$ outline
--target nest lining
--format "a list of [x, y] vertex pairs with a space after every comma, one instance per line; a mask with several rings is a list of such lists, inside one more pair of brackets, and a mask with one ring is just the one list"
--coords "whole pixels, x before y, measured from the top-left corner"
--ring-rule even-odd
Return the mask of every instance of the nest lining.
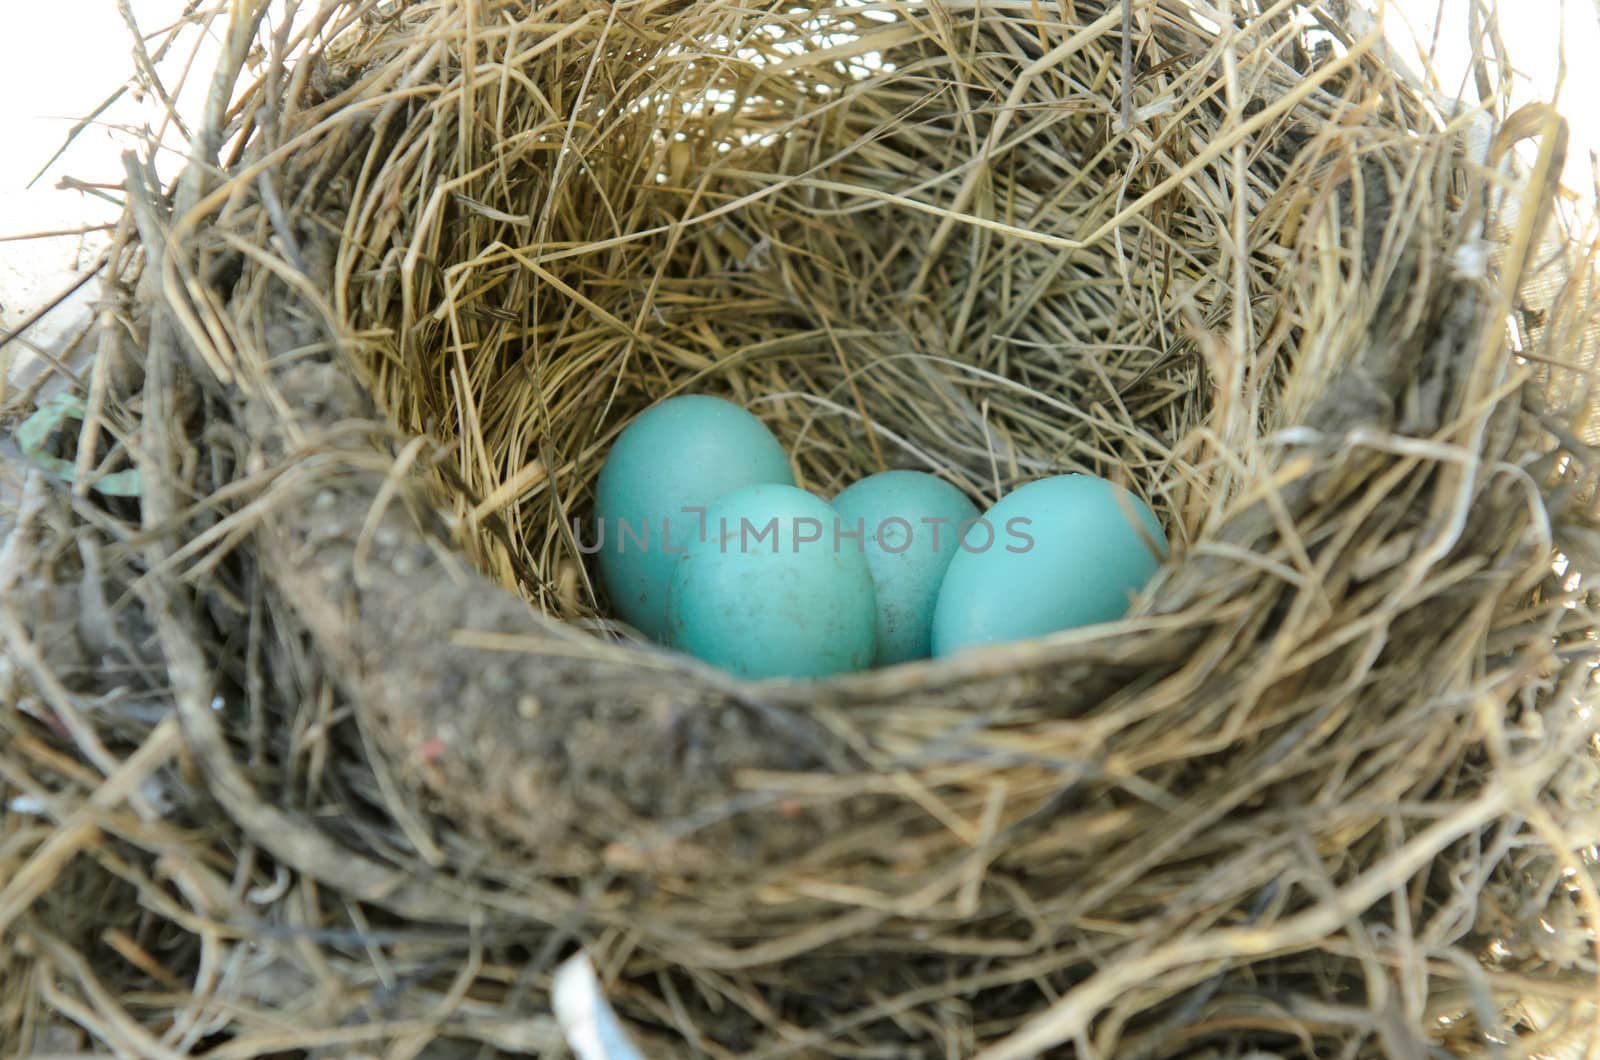
[[[90, 541], [128, 628], [95, 644], [138, 661], [152, 696], [173, 700], [195, 770], [177, 792], [180, 839], [135, 799], [89, 865], [15, 839], [28, 880], [110, 872], [156, 914], [111, 936], [59, 897], [5, 884], [0, 909], [30, 941], [5, 1012], [28, 1035], [47, 1001], [97, 1038], [142, 1050], [163, 1019], [215, 1026], [232, 1054], [330, 1046], [333, 1027], [373, 1043], [544, 1049], [551, 961], [576, 942], [592, 950], [633, 1029], [666, 1053], [1091, 1055], [1275, 1049], [1392, 1053], [1583, 1029], [1596, 895], [1581, 853], [1595, 802], [1589, 679], [1587, 375], [1559, 367], [1587, 362], [1583, 235], [1567, 230], [1535, 257], [1555, 125], [1525, 183], [1509, 184], [1359, 38], [1322, 19], [1320, 53], [1297, 6], [1238, 10], [1226, 31], [1191, 3], [1138, 4], [1126, 95], [1119, 11], [1068, 5], [818, 6], [325, 4], [302, 37], [266, 33], [259, 79], [234, 91], [257, 31], [250, 6], [233, 4], [225, 98], [196, 138], [201, 159], [232, 137], [220, 176], [194, 166], [167, 201], [135, 170], [117, 280], [135, 325], [119, 358], [143, 370], [143, 395], [107, 382], [110, 408], [136, 423], [146, 493], [136, 515], [57, 497], [35, 565], [89, 581], [73, 554]], [[1182, 548], [1129, 620], [1112, 627], [810, 687], [745, 686], [611, 638], [566, 526], [582, 510], [607, 442], [639, 408], [686, 389], [726, 394], [755, 408], [794, 452], [803, 483], [825, 492], [885, 465], [935, 468], [983, 499], [1040, 472], [1075, 469], [1121, 476], [1155, 507]], [[15, 716], [4, 782], [19, 791], [88, 784]], [[113, 732], [136, 785], [178, 751], [172, 721]], [[1513, 359], [1502, 327], [1512, 295], [1563, 275], [1523, 345]], [[222, 948], [248, 970], [179, 1001], [159, 992], [208, 974]], [[32, 658], [20, 622], [7, 642], [35, 682], [73, 660]], [[109, 994], [85, 968], [109, 946], [120, 955]], [[1492, 271], [1459, 268], [1481, 234], [1496, 247]], [[223, 869], [251, 886], [250, 905], [206, 882]], [[67, 697], [64, 743], [96, 751]], [[1527, 928], [1532, 911], [1560, 926], [1561, 950]], [[188, 914], [239, 928], [248, 941], [218, 940]], [[303, 1030], [267, 1030], [261, 1013], [287, 1009]]]
[[[603, 65], [576, 122], [544, 99], [588, 66], [583, 50], [547, 58], [545, 86], [495, 83], [493, 62], [480, 71], [484, 135], [471, 139], [455, 105], [417, 104], [380, 134], [387, 165], [357, 197], [334, 282], [342, 316], [386, 323], [365, 352], [374, 391], [401, 427], [451, 442], [454, 503], [481, 566], [559, 618], [604, 612], [571, 540], [608, 442], [639, 408], [686, 389], [724, 393], [761, 413], [794, 453], [802, 484], [829, 493], [859, 474], [901, 465], [935, 470], [987, 501], [1020, 481], [1049, 471], [1086, 470], [1128, 479], [1184, 528], [1177, 504], [1209, 478], [1174, 448], [1209, 409], [1197, 332], [1231, 325], [1260, 350], [1246, 429], [1269, 427], [1296, 314], [1292, 286], [1279, 281], [1288, 249], [1268, 247], [1236, 271], [1220, 258], [1239, 196], [1263, 234], [1302, 222], [1307, 204], [1272, 190], [1328, 163], [1329, 144], [1306, 147], [1316, 109], [1263, 121], [1252, 97], [1286, 91], [1297, 72], [1281, 60], [1265, 63], [1229, 102], [1219, 83], [1190, 95], [1204, 63], [1184, 59], [1202, 40], [1180, 23], [1159, 20], [1136, 70], [1179, 60], [1144, 89], [1158, 112], [1129, 167], [1105, 90], [1104, 52], [1072, 43], [1094, 31], [1020, 15], [997, 18], [956, 7], [948, 28], [847, 6], [801, 16], [762, 11], [667, 38], [617, 72]], [[1245, 184], [1195, 182], [1152, 197], [1207, 148], [1198, 132], [1232, 106], [1264, 128], [1245, 142]], [[420, 189], [414, 210], [385, 212], [379, 182]], [[1367, 225], [1365, 202], [1347, 201], [1329, 228]], [[1159, 214], [1124, 208], [1150, 195]], [[435, 146], [470, 144], [466, 158]], [[1130, 218], [1099, 235], [1119, 210]], [[983, 224], [951, 224], [963, 212]]]

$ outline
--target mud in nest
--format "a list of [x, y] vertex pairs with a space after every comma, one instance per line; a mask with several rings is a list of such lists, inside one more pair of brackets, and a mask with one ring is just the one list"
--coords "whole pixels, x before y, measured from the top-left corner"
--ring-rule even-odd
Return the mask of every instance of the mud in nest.
[[[52, 443], [78, 476], [69, 487], [9, 459], [18, 512], [3, 558], [0, 790], [10, 805], [0, 849], [0, 1037], [27, 1050], [110, 1047], [141, 1055], [555, 1053], [550, 973], [585, 948], [629, 1028], [652, 1056], [1433, 1055], [1597, 1041], [1595, 664], [1592, 233], [1555, 189], [1566, 132], [1549, 108], [1469, 107], [1423, 93], [1360, 11], [1171, 1], [1106, 4], [329, 3], [285, 21], [241, 0], [206, 14], [226, 52], [184, 176], [166, 189], [133, 157], [80, 417]], [[885, 467], [930, 469], [984, 502], [1040, 474], [1085, 470], [1123, 481], [1161, 515], [1175, 551], [1127, 619], [1107, 626], [814, 684], [743, 684], [619, 632], [574, 540], [608, 444], [641, 409], [684, 392], [723, 394], [761, 415], [793, 455], [801, 484], [824, 493]], [[140, 496], [107, 500], [89, 484], [95, 469], [138, 469]]]

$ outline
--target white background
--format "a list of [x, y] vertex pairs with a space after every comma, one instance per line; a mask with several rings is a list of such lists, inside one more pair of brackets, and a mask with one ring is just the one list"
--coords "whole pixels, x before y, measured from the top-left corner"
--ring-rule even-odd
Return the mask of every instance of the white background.
[[[121, 183], [121, 153], [160, 114], [154, 106], [127, 95], [78, 138], [73, 148], [29, 189], [25, 187], [65, 139], [71, 127], [125, 83], [134, 66], [131, 31], [119, 15], [116, 0], [4, 0], [0, 5], [0, 164], [0, 237], [113, 222], [120, 212], [114, 204], [84, 192], [55, 190], [62, 176], [112, 184]], [[0, 329], [8, 330], [68, 285], [79, 265], [91, 262], [107, 237], [97, 236], [21, 242], [0, 242]], [[168, 27], [183, 12], [185, 0], [131, 0], [130, 7], [146, 34]], [[201, 98], [214, 58], [201, 55], [192, 78]], [[45, 342], [66, 322], [63, 315], [55, 327], [27, 334], [30, 341]], [[0, 352], [0, 364], [17, 357], [14, 343]], [[160, 168], [165, 176], [177, 171], [178, 161], [171, 158]], [[93, 298], [95, 285], [92, 280], [83, 291], [80, 303]], [[176, 81], [179, 65], [169, 62], [165, 68]], [[121, 123], [129, 129], [122, 133], [111, 126]]]

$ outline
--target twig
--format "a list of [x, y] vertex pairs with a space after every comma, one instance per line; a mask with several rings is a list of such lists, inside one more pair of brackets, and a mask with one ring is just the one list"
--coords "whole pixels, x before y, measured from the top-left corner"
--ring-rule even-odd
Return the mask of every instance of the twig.
[[1133, 95], [1132, 0], [1122, 0], [1121, 47], [1120, 61], [1121, 67], [1121, 130], [1126, 132], [1132, 129], [1134, 116]]
[[1337, 930], [1340, 926], [1403, 885], [1451, 843], [1496, 819], [1515, 798], [1506, 787], [1495, 787], [1420, 834], [1407, 845], [1310, 910], [1273, 926], [1217, 930], [1194, 938], [1174, 940], [1146, 954], [1122, 960], [1099, 971], [1000, 1042], [979, 1054], [976, 1060], [1020, 1060], [1039, 1055], [1084, 1033], [1095, 1015], [1122, 992], [1144, 982], [1152, 982], [1177, 969], [1197, 968], [1199, 981], [1211, 975], [1210, 962], [1297, 950]]
[[55, 831], [7, 882], [0, 892], [0, 938], [4, 937], [11, 925], [56, 879], [62, 867], [99, 834], [97, 820], [101, 814], [136, 796], [141, 785], [177, 752], [182, 742], [176, 719], [169, 717], [157, 725], [136, 752], [110, 772], [85, 803], [61, 821]]

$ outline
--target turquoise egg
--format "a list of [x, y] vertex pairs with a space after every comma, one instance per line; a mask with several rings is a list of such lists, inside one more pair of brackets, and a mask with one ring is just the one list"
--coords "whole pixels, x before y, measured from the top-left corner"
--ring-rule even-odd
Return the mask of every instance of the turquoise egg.
[[743, 678], [819, 678], [863, 669], [871, 664], [875, 652], [876, 600], [871, 574], [865, 557], [852, 543], [835, 540], [835, 510], [819, 497], [789, 485], [763, 484], [746, 487], [722, 498], [707, 511], [706, 540], [693, 542], [673, 573], [667, 596], [670, 645]]
[[1064, 475], [1036, 481], [1012, 491], [984, 514], [984, 523], [971, 527], [948, 566], [935, 609], [932, 636], [933, 653], [940, 658], [972, 646], [1020, 640], [1116, 619], [1126, 615], [1132, 597], [1157, 571], [1168, 547], [1160, 523], [1144, 503], [1120, 487], [1091, 475]]
[[862, 532], [861, 542], [874, 583], [877, 601], [877, 665], [885, 665], [929, 657], [934, 606], [947, 567], [958, 548], [963, 523], [979, 518], [979, 510], [958, 488], [932, 475], [915, 471], [889, 471], [865, 477], [837, 495], [832, 504], [849, 533]]
[[749, 412], [729, 402], [709, 396], [692, 395], [667, 399], [639, 415], [618, 437], [598, 475], [595, 525], [586, 529], [579, 547], [597, 552], [601, 577], [618, 616], [652, 639], [666, 639], [666, 589], [674, 567], [701, 530], [701, 515], [684, 508], [705, 508], [731, 492], [758, 483], [793, 485], [792, 471], [781, 445], [764, 424]]

